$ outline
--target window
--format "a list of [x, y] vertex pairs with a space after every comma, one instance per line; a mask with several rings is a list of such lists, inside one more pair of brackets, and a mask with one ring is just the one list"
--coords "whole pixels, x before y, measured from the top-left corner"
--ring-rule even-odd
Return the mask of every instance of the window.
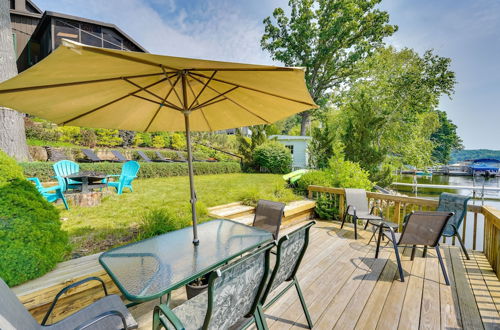
[[285, 147], [289, 149], [292, 155], [293, 155], [294, 150], [294, 146], [292, 145], [285, 145]]
[[80, 23], [81, 35], [81, 43], [92, 46], [101, 47], [103, 46], [101, 27], [93, 24], [85, 23], [81, 22], [83, 23]]
[[70, 22], [58, 19], [56, 19], [54, 27], [55, 39], [55, 47], [57, 48], [58, 45], [60, 45], [63, 38], [78, 41], [79, 37], [78, 24], [77, 22]]
[[10, 0], [10, 9], [16, 10], [15, 9], [15, 0]]
[[104, 43], [104, 48], [118, 49], [122, 49], [122, 38], [116, 33], [112, 30], [107, 28], [102, 28]]

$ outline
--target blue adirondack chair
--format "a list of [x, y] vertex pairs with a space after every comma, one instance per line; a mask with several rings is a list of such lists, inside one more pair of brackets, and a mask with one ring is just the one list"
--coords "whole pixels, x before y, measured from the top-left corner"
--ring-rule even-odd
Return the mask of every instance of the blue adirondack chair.
[[133, 193], [132, 182], [137, 176], [140, 166], [138, 162], [134, 161], [127, 161], [122, 167], [122, 171], [120, 175], [108, 175], [108, 177], [119, 177], [118, 181], [109, 181], [108, 179], [107, 185], [116, 189], [118, 194], [122, 194], [124, 188], [129, 188]]
[[55, 177], [59, 182], [64, 181], [67, 183], [67, 189], [73, 189], [81, 187], [81, 182], [69, 179], [65, 179], [64, 176], [70, 175], [79, 172], [79, 164], [68, 160], [62, 160], [53, 164], [53, 168], [55, 173]]
[[37, 177], [32, 177], [27, 180], [34, 182], [35, 186], [42, 196], [49, 202], [55, 202], [59, 199], [61, 199], [66, 209], [69, 210], [69, 207], [66, 199], [64, 195], [64, 191], [66, 191], [66, 183], [64, 179], [58, 179], [59, 184], [55, 186], [47, 187], [43, 187], [40, 181]]

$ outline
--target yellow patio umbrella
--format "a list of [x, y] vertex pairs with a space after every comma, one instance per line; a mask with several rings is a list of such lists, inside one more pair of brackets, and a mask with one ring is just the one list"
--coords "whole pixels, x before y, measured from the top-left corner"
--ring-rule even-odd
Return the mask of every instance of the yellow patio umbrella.
[[15, 77], [0, 84], [0, 105], [52, 121], [60, 125], [118, 129], [149, 132], [162, 131], [186, 131], [194, 241], [198, 245], [196, 207], [196, 194], [194, 189], [190, 131], [213, 131], [246, 126], [272, 123], [308, 109], [317, 108], [306, 87], [303, 68], [295, 68], [244, 64], [165, 56], [92, 47], [64, 39], [62, 45], [39, 63]]

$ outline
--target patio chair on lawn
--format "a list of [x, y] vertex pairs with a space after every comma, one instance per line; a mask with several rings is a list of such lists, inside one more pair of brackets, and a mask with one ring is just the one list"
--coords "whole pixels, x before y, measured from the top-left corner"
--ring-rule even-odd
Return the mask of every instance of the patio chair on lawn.
[[79, 164], [68, 160], [62, 160], [53, 164], [53, 168], [55, 173], [55, 177], [60, 183], [63, 179], [67, 184], [66, 189], [73, 189], [81, 187], [81, 182], [69, 179], [63, 178], [66, 176], [80, 172], [79, 171]]
[[[124, 163], [122, 167], [122, 171], [120, 175], [107, 175], [106, 181], [108, 186], [113, 187], [117, 190], [118, 195], [121, 195], [125, 187], [129, 189], [133, 193], [132, 182], [137, 176], [137, 174], [140, 168], [140, 164], [135, 161], [129, 161]], [[118, 177], [118, 181], [109, 181], [107, 177]]]
[[451, 237], [456, 236], [461, 247], [467, 259], [467, 260], [471, 260], [466, 249], [463, 241], [459, 233], [459, 229], [467, 212], [467, 204], [471, 197], [454, 194], [446, 193], [442, 193], [440, 196], [437, 211], [453, 212], [454, 214], [449, 220], [447, 224], [444, 229], [442, 236], [447, 237]]
[[120, 152], [116, 150], [113, 150], [111, 151], [114, 156], [115, 156], [118, 161], [118, 162], [122, 162], [124, 163], [129, 161], [129, 159], [128, 159], [124, 156]]
[[[380, 232], [378, 237], [375, 258], [378, 258], [381, 238], [383, 234], [392, 242], [395, 252], [401, 282], [404, 282], [404, 276], [398, 249], [399, 246], [412, 246], [411, 260], [413, 260], [415, 255], [415, 246], [420, 245], [434, 247], [441, 267], [446, 284], [449, 285], [449, 281], [439, 248], [439, 241], [446, 225], [449, 220], [454, 214], [450, 212], [441, 212], [436, 211], [432, 212], [413, 212], [406, 216], [402, 233], [395, 233], [391, 227], [379, 227]], [[384, 232], [383, 229], [390, 229]]]
[[161, 304], [155, 307], [153, 317], [153, 330], [163, 327], [170, 329], [173, 325], [174, 329], [228, 329], [246, 317], [250, 317], [258, 329], [265, 329], [262, 320], [262, 307], [259, 302], [265, 286], [269, 271], [269, 257], [270, 249], [275, 246], [274, 242], [258, 249], [254, 252], [212, 272], [209, 277], [208, 290], [172, 309], [166, 304]]
[[64, 179], [58, 179], [59, 183], [58, 185], [49, 187], [43, 187], [40, 181], [37, 177], [33, 177], [26, 180], [32, 181], [37, 189], [44, 198], [49, 202], [55, 202], [60, 199], [61, 199], [66, 209], [69, 210], [69, 207], [66, 199], [64, 193], [66, 190], [66, 183]]
[[[3, 280], [0, 278], [0, 329], [21, 329], [25, 330], [46, 329], [53, 329], [57, 330], [70, 329], [136, 329], [138, 325], [123, 303], [118, 295], [108, 295], [104, 282], [100, 278], [94, 277], [89, 278], [79, 281], [64, 288], [58, 293], [40, 325], [25, 308]], [[53, 324], [47, 325], [48, 319], [59, 298], [67, 291], [77, 286], [87, 283], [90, 281], [99, 281], [103, 288], [105, 296], [93, 303], [71, 315]]]
[[88, 149], [82, 149], [83, 154], [85, 155], [90, 162], [102, 162], [105, 160], [100, 159], [92, 150]]
[[146, 162], [152, 162], [152, 161], [143, 151], [139, 150], [137, 152], [141, 159]]
[[[298, 281], [296, 275], [308, 245], [310, 228], [316, 223], [312, 221], [296, 230], [280, 238], [277, 248], [276, 261], [269, 281], [263, 295], [261, 302], [264, 311], [268, 308], [287, 292], [290, 288], [295, 287], [301, 303], [309, 328], [313, 329], [313, 323], [310, 316]], [[265, 304], [270, 293], [285, 282], [290, 282], [287, 286], [273, 297], [267, 304]], [[265, 316], [262, 312], [262, 321], [265, 325]]]
[[158, 161], [163, 162], [174, 162], [174, 160], [165, 158], [159, 151], [156, 151], [155, 153]]
[[283, 203], [270, 201], [262, 199], [258, 201], [253, 222], [253, 226], [258, 228], [263, 229], [272, 233], [275, 240], [278, 239], [278, 236], [284, 212], [285, 204]]
[[176, 151], [176, 152], [178, 159], [175, 161], [180, 162], [187, 162], [187, 160], [184, 156], [180, 151]]
[[382, 216], [375, 215], [374, 216], [373, 211], [377, 208], [380, 215], [383, 214], [380, 208], [373, 206], [369, 211], [369, 205], [365, 189], [349, 189], [345, 188], [345, 196], [347, 208], [343, 216], [342, 221], [341, 228], [343, 228], [345, 222], [347, 217], [348, 216], [352, 217], [354, 228], [355, 239], [357, 239], [357, 220], [361, 220], [365, 221], [364, 230], [370, 224], [378, 228], [382, 223], [387, 226], [392, 226], [393, 228], [397, 228], [397, 224], [385, 221]]

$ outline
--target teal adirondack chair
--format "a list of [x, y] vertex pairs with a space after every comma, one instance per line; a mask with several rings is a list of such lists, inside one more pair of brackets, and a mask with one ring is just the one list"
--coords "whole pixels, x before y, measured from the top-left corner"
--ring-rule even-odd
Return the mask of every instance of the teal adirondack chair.
[[53, 168], [55, 173], [55, 177], [59, 182], [64, 181], [68, 184], [66, 188], [71, 189], [79, 188], [81, 186], [81, 182], [69, 179], [65, 179], [64, 177], [79, 172], [79, 164], [68, 160], [62, 160], [53, 164]]
[[43, 187], [40, 181], [37, 177], [32, 177], [27, 180], [34, 182], [35, 186], [42, 196], [49, 202], [55, 202], [59, 199], [61, 199], [66, 209], [69, 210], [69, 207], [66, 199], [64, 193], [66, 190], [66, 181], [63, 179], [58, 179], [59, 184], [55, 186], [47, 187]]
[[133, 193], [132, 182], [137, 176], [140, 166], [138, 162], [134, 161], [127, 161], [122, 167], [122, 171], [120, 175], [108, 175], [108, 177], [119, 177], [118, 181], [109, 181], [108, 179], [107, 185], [116, 189], [118, 194], [122, 194], [124, 188], [129, 188]]

